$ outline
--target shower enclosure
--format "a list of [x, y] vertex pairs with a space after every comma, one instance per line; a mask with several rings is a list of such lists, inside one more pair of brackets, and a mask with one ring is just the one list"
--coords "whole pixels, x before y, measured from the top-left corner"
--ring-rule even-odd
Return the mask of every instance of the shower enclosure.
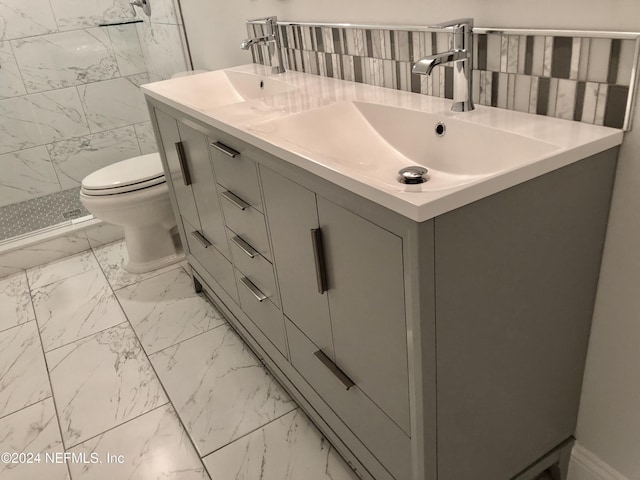
[[46, 229], [62, 228], [88, 215], [78, 198], [79, 186], [84, 176], [100, 168], [118, 161], [157, 150], [144, 99], [138, 88], [141, 84], [169, 78], [174, 74], [191, 68], [178, 0], [149, 0], [132, 2], [149, 8], [135, 7], [128, 0], [0, 0], [0, 247]]

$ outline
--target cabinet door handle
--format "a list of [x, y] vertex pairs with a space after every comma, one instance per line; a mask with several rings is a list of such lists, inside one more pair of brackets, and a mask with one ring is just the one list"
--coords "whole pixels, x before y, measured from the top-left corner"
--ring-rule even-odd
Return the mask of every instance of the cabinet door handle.
[[183, 141], [175, 142], [175, 146], [178, 157], [180, 168], [182, 174], [184, 185], [187, 186], [191, 185], [191, 178], [190, 173], [186, 159], [186, 155], [184, 150]]
[[333, 373], [336, 377], [344, 386], [348, 390], [356, 384], [333, 362], [321, 350], [317, 350], [313, 355], [329, 370]]
[[311, 229], [311, 234], [315, 264], [318, 293], [322, 294], [327, 291], [327, 278], [323, 244], [321, 231], [320, 227], [315, 229]]
[[248, 278], [244, 277], [243, 276], [240, 280], [243, 285], [249, 290], [259, 303], [267, 299], [267, 296], [262, 293]]
[[247, 208], [251, 205], [247, 203], [240, 198], [236, 196], [236, 195], [229, 191], [225, 191], [220, 194], [235, 206], [241, 210], [245, 210]]
[[232, 158], [234, 158], [239, 155], [241, 153], [227, 146], [220, 142], [215, 141], [217, 142], [214, 142], [210, 143], [210, 146], [216, 149], [226, 155]]
[[251, 258], [255, 258], [258, 253], [254, 248], [240, 237], [238, 236], [231, 237], [231, 241], [239, 247], [241, 251]]
[[201, 232], [197, 231], [193, 231], [191, 235], [195, 238], [206, 248], [210, 247], [212, 244]]

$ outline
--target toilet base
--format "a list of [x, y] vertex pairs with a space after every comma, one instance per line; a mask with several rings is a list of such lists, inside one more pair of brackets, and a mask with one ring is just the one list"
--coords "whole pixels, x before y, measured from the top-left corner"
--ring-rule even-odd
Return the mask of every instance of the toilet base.
[[175, 254], [145, 263], [136, 263], [129, 260], [123, 267], [128, 273], [137, 274], [146, 273], [152, 271], [183, 261], [185, 258], [185, 254]]
[[125, 242], [128, 255], [128, 261], [124, 264], [124, 269], [129, 272], [134, 274], [145, 273], [182, 261], [184, 258], [179, 239], [172, 235], [172, 231], [157, 225], [143, 227], [124, 226]]

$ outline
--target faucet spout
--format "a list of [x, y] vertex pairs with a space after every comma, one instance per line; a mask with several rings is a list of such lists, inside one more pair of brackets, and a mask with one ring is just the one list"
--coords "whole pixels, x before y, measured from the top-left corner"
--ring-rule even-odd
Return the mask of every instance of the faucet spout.
[[259, 20], [253, 20], [252, 23], [264, 23], [264, 28], [263, 35], [246, 39], [241, 43], [240, 48], [243, 50], [248, 50], [253, 46], [259, 44], [264, 43], [268, 46], [272, 69], [272, 73], [277, 74], [284, 73], [285, 70], [279, 33], [276, 16], [272, 16]]
[[275, 41], [274, 37], [271, 33], [271, 35], [266, 35], [258, 37], [250, 38], [246, 39], [241, 43], [240, 48], [243, 50], [248, 50], [252, 46], [256, 44], [263, 43], [271, 42]]
[[453, 83], [453, 104], [451, 109], [456, 112], [465, 112], [475, 109], [472, 100], [472, 76], [471, 65], [473, 57], [472, 49], [473, 45], [471, 36], [473, 25], [473, 19], [465, 18], [443, 23], [430, 28], [444, 30], [452, 32], [452, 47], [450, 51], [429, 55], [417, 61], [412, 69], [412, 73], [422, 75], [430, 75], [436, 66], [452, 63], [454, 68]]
[[416, 62], [412, 69], [412, 73], [423, 75], [430, 75], [436, 66], [460, 60], [466, 59], [468, 54], [464, 51], [452, 51], [428, 56]]

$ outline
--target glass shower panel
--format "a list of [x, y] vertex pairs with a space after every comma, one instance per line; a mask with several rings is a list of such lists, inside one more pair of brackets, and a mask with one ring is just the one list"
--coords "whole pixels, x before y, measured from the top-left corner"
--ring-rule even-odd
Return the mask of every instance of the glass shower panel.
[[138, 87], [142, 84], [168, 78], [175, 73], [186, 70], [190, 62], [184, 46], [184, 35], [178, 5], [172, 0], [151, 0], [151, 16], [146, 16], [137, 8], [135, 18], [128, 0], [97, 0], [82, 2], [75, 0], [0, 0], [0, 162], [0, 243], [19, 235], [69, 221], [88, 214], [77, 197], [82, 179], [93, 171], [126, 158], [157, 151], [144, 99]]

